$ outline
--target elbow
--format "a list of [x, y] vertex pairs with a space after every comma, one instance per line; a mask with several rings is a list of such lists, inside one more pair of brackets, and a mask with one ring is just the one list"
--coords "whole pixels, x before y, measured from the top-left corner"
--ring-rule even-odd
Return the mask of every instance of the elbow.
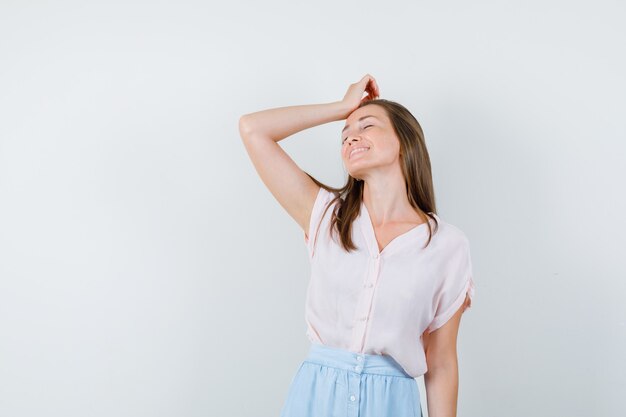
[[436, 373], [440, 371], [447, 372], [452, 369], [453, 370], [458, 368], [458, 357], [455, 344], [449, 343], [442, 346], [441, 344], [437, 345], [431, 345], [425, 353], [427, 366], [429, 372]]
[[239, 133], [243, 142], [248, 141], [253, 139], [250, 138], [255, 138], [254, 140], [261, 139], [271, 139], [269, 135], [267, 134], [259, 123], [254, 116], [246, 114], [247, 115], [242, 115], [239, 119]]
[[252, 129], [250, 125], [249, 119], [246, 115], [242, 115], [239, 119], [238, 127], [240, 136], [243, 140], [250, 136]]
[[450, 372], [458, 372], [458, 360], [456, 356], [449, 359], [450, 360], [442, 361], [430, 361], [427, 365], [428, 372], [431, 376], [437, 374], [442, 373], [446, 374]]

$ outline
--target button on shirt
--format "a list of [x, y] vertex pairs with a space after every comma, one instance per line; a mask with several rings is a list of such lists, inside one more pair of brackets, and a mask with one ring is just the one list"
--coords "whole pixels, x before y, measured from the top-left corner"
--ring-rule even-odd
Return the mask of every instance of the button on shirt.
[[[421, 335], [425, 332], [432, 332], [446, 323], [464, 302], [467, 293], [472, 300], [474, 293], [472, 267], [468, 239], [460, 229], [441, 220], [439, 216], [433, 213], [440, 226], [426, 248], [422, 249], [428, 239], [429, 231], [425, 222], [396, 237], [379, 251], [374, 229], [365, 204], [361, 202], [360, 211], [352, 226], [352, 238], [358, 249], [347, 253], [340, 244], [338, 232], [330, 233], [330, 219], [336, 202], [324, 213], [326, 206], [337, 194], [320, 187], [313, 208], [308, 232], [304, 236], [311, 267], [311, 274], [307, 289], [305, 309], [306, 335], [311, 342], [344, 349], [358, 353], [389, 355], [411, 376], [419, 377], [428, 371]], [[435, 221], [429, 219], [434, 231]]]

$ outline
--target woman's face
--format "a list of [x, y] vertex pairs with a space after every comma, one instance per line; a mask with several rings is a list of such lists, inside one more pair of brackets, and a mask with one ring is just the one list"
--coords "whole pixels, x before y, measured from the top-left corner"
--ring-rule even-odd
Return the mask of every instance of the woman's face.
[[400, 143], [384, 109], [378, 105], [372, 104], [357, 109], [348, 116], [342, 135], [342, 159], [349, 174], [355, 178], [362, 179], [366, 173], [374, 171], [378, 168], [383, 168], [399, 162]]

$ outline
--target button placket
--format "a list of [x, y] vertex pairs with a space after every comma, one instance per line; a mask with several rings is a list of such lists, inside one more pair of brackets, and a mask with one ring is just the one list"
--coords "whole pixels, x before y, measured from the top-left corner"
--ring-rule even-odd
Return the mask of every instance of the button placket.
[[366, 297], [367, 302], [364, 306], [364, 311], [362, 311], [361, 315], [363, 323], [363, 327], [360, 340], [358, 343], [358, 350], [360, 351], [363, 349], [367, 334], [367, 320], [371, 317], [371, 313], [374, 295], [375, 291], [374, 289], [374, 285], [378, 280], [379, 273], [380, 269], [380, 258], [377, 253], [373, 257], [374, 267], [370, 276], [369, 279], [373, 286], [369, 290], [364, 292], [364, 297]]
[[359, 404], [362, 369], [363, 371], [364, 355], [362, 354], [356, 354], [354, 357], [355, 361], [352, 362], [352, 368], [353, 372], [348, 373], [348, 402], [347, 417], [358, 417], [359, 413]]
[[376, 283], [379, 275], [381, 258], [378, 253], [371, 254], [372, 266], [370, 269], [366, 281], [368, 283], [363, 285], [363, 290], [359, 301], [356, 308], [354, 319], [353, 339], [351, 348], [355, 351], [362, 351], [366, 337], [368, 319], [370, 319]]

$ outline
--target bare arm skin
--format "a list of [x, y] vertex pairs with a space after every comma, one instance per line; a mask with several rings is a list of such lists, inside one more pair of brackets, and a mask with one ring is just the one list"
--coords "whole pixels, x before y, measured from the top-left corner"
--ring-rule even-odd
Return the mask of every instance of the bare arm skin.
[[468, 303], [470, 297], [466, 296], [465, 302], [453, 316], [441, 327], [427, 335], [423, 339], [426, 355], [427, 366], [428, 370], [424, 377], [427, 399], [429, 417], [457, 417], [458, 387], [458, 363], [456, 346], [458, 331], [462, 314]]
[[[246, 150], [257, 172], [266, 186], [279, 203], [307, 234], [313, 205], [319, 188], [282, 148], [277, 142], [305, 129], [330, 122], [345, 119], [361, 102], [378, 96], [378, 88], [373, 77], [367, 75], [358, 82], [351, 85], [343, 100], [329, 103], [302, 105], [274, 108], [243, 115], [239, 121], [239, 131]], [[369, 93], [367, 97], [362, 98], [365, 91]]]

